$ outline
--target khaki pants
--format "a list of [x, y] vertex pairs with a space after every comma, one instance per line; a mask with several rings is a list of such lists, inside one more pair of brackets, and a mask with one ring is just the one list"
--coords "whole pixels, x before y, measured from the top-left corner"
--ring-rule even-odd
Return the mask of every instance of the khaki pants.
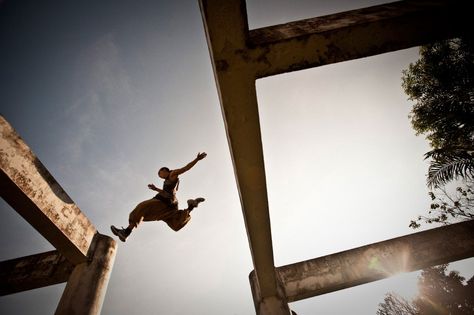
[[169, 227], [175, 231], [177, 231], [184, 227], [189, 221], [191, 218], [190, 214], [190, 210], [180, 210], [171, 207], [167, 205], [161, 201], [156, 199], [152, 199], [141, 202], [137, 205], [134, 210], [130, 213], [129, 218], [129, 224], [136, 228], [142, 221], [159, 221], [161, 220], [167, 223]]

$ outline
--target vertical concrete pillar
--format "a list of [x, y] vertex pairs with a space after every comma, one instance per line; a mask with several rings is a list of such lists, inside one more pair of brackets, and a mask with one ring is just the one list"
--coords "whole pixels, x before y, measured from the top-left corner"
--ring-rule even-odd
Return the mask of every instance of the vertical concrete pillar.
[[108, 283], [115, 258], [117, 245], [114, 239], [104, 235], [97, 234], [94, 239], [88, 261], [77, 265], [71, 274], [58, 306], [55, 313], [57, 315], [96, 315], [100, 314]]
[[285, 294], [283, 286], [279, 278], [277, 276], [276, 295], [267, 296], [263, 296], [258, 283], [258, 279], [254, 270], [250, 273], [249, 278], [251, 286], [253, 298], [257, 315], [290, 315], [291, 313]]

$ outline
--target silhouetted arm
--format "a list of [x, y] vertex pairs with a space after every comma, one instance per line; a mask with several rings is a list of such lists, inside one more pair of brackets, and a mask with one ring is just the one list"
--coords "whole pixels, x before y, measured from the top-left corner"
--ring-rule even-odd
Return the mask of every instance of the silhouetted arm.
[[207, 155], [205, 152], [201, 152], [203, 153], [198, 153], [197, 157], [192, 161], [185, 166], [181, 168], [171, 171], [170, 176], [171, 177], [176, 177], [184, 173], [190, 169], [200, 160], [204, 159]]
[[157, 187], [153, 184], [149, 184], [148, 187], [150, 189], [159, 192], [157, 193], [162, 193], [165, 192], [161, 189]]

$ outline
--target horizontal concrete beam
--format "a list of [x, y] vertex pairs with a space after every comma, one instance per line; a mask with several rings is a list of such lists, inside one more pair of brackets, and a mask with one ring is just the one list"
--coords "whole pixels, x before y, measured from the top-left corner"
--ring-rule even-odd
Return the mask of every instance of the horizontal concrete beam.
[[89, 248], [92, 240], [97, 231], [91, 222], [80, 210], [39, 160], [6, 120], [0, 115], [0, 195], [8, 203], [41, 234], [63, 255], [74, 264], [86, 261]]
[[74, 268], [73, 264], [57, 251], [52, 251], [43, 253], [15, 259], [0, 262], [0, 295], [6, 295], [47, 286], [66, 282]]
[[343, 289], [389, 277], [402, 272], [410, 272], [432, 266], [468, 258], [474, 256], [474, 220], [472, 220], [404, 236], [306, 261], [279, 267], [276, 269], [279, 278], [284, 287], [286, 296], [289, 302], [295, 301]]
[[457, 1], [439, 1], [414, 0], [410, 1], [402, 1], [350, 11], [252, 30], [249, 33], [249, 44], [250, 48], [246, 53], [247, 62], [253, 64], [257, 78], [339, 62], [350, 60], [422, 45], [440, 39], [458, 36], [464, 32], [470, 31], [471, 23], [467, 15], [468, 10], [467, 5]]

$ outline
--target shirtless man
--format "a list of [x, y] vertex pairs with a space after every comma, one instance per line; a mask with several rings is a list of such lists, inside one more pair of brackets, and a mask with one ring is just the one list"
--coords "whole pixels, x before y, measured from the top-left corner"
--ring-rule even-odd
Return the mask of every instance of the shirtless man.
[[112, 225], [111, 229], [114, 235], [118, 236], [121, 241], [125, 242], [127, 238], [131, 233], [133, 229], [137, 227], [143, 221], [165, 221], [172, 230], [177, 231], [184, 227], [191, 218], [190, 213], [199, 203], [204, 201], [204, 198], [189, 199], [187, 202], [189, 208], [182, 210], [178, 210], [178, 201], [176, 197], [176, 193], [179, 185], [179, 176], [189, 170], [199, 161], [205, 158], [208, 154], [204, 153], [198, 153], [196, 158], [185, 166], [179, 169], [171, 170], [166, 167], [162, 167], [158, 172], [158, 176], [164, 180], [162, 189], [158, 188], [153, 184], [149, 184], [148, 188], [157, 192], [154, 198], [139, 203], [129, 215], [129, 223], [128, 227], [119, 229]]

